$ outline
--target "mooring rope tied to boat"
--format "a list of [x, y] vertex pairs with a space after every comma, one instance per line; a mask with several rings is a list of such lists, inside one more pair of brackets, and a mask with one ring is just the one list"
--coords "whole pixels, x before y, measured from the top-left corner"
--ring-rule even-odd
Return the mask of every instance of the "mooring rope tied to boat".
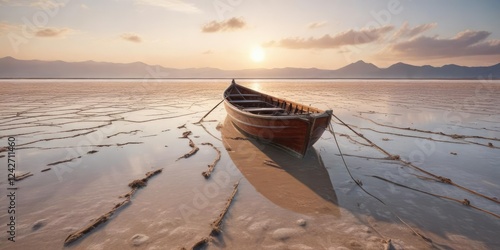
[[[423, 169], [415, 165], [410, 162], [401, 159], [399, 155], [393, 155], [382, 148], [367, 138], [362, 134], [358, 132], [353, 129], [347, 124], [342, 120], [332, 113], [332, 117], [336, 118], [339, 122], [350, 130], [358, 136], [362, 138], [366, 141], [371, 145], [380, 151], [388, 156], [391, 160], [397, 160], [403, 164], [409, 167], [413, 168], [430, 176], [443, 183], [452, 185], [470, 193], [481, 197], [487, 199], [496, 203], [500, 203], [498, 199], [485, 195], [473, 190], [458, 184], [454, 183], [451, 179], [441, 176], [439, 176]], [[333, 126], [332, 128], [331, 123], [329, 127], [331, 133], [335, 135], [332, 131], [333, 131]]]
[[[389, 210], [393, 215], [413, 232], [421, 238], [435, 247], [437, 247], [430, 238], [427, 237], [420, 233], [406, 222], [387, 204], [382, 200], [376, 196], [372, 194], [364, 188], [362, 183], [359, 179], [355, 179], [350, 170], [346, 162], [342, 152], [341, 150], [336, 136], [332, 125], [330, 123], [329, 125], [329, 130], [330, 132], [333, 136], [338, 149], [342, 160], [347, 171], [350, 177], [360, 188], [362, 190], [367, 194], [378, 201], [389, 209]], [[384, 240], [388, 241], [388, 238]], [[335, 117], [334, 115], [332, 114]]]
[[205, 118], [214, 110], [225, 100], [223, 99], [218, 103], [209, 111], [197, 122], [192, 124], [200, 124], [203, 120]]
[[354, 116], [363, 119], [367, 120], [377, 125], [384, 127], [392, 128], [397, 129], [409, 131], [439, 135], [449, 137], [453, 139], [464, 139], [469, 138], [482, 139], [487, 140], [500, 141], [500, 138], [492, 137], [488, 137], [473, 135], [451, 134], [449, 134], [442, 132], [435, 131], [425, 130], [414, 128], [408, 127], [406, 128], [390, 125], [380, 123], [369, 118], [357, 115], [352, 115]]
[[472, 208], [491, 215], [497, 218], [500, 218], [500, 215], [494, 213], [476, 206], [472, 205], [468, 199], [465, 199], [461, 200], [446, 196], [436, 194], [426, 191], [421, 190], [398, 183], [379, 176], [373, 175], [372, 176], [372, 177], [385, 181], [394, 185], [409, 189], [418, 192], [440, 198], [457, 202], [470, 207]]

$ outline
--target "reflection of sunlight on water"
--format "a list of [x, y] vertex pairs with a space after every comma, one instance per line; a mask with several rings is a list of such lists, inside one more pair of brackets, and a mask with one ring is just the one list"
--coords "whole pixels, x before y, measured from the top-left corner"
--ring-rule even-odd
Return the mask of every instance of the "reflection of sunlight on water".
[[253, 82], [252, 80], [252, 85], [249, 87], [252, 89], [260, 92], [261, 90], [261, 85], [259, 80], [254, 80]]

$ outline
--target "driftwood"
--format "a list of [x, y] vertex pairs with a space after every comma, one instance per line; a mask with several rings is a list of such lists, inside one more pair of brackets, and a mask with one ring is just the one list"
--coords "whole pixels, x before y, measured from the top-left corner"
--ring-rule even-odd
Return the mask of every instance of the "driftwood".
[[238, 189], [239, 181], [235, 183], [232, 194], [231, 195], [228, 199], [226, 203], [224, 208], [217, 218], [217, 219], [212, 222], [211, 225], [212, 229], [210, 232], [209, 237], [205, 237], [200, 240], [193, 245], [190, 249], [200, 249], [206, 245], [211, 239], [211, 236], [217, 236], [221, 231], [221, 226], [225, 215], [229, 209], [230, 206], [236, 194]]
[[70, 162], [76, 159], [79, 159], [83, 156], [77, 156], [79, 157], [75, 157], [65, 160], [63, 160], [47, 164], [47, 166], [53, 166], [64, 163], [69, 162]]
[[27, 172], [19, 175], [15, 174], [14, 179], [15, 181], [19, 181], [31, 176], [32, 176], [34, 175], [30, 172]]
[[195, 243], [191, 249], [195, 250], [200, 249], [206, 245], [204, 244], [206, 244], [211, 240], [210, 237], [205, 237], [203, 238], [199, 241], [196, 243]]
[[192, 149], [191, 151], [178, 158], [177, 161], [183, 158], [188, 158], [195, 154], [199, 149], [194, 143], [191, 139], [187, 138], [189, 139], [189, 145]]
[[187, 137], [193, 133], [191, 131], [188, 131], [184, 132], [180, 138], [189, 138]]
[[223, 221], [223, 219], [229, 208], [236, 194], [238, 189], [239, 182], [240, 181], [236, 182], [234, 186], [233, 191], [230, 197], [227, 201], [225, 206], [222, 212], [220, 213], [218, 218], [211, 224], [212, 228], [210, 235], [217, 235], [221, 230], [221, 225]]
[[124, 132], [119, 132], [112, 135], [107, 136], [107, 138], [109, 138], [122, 134], [131, 134], [139, 132], [143, 132], [140, 130], [132, 130], [134, 131]]
[[120, 146], [119, 147], [127, 145], [136, 144], [143, 144], [143, 142], [127, 142], [125, 143], [117, 143], [116, 146]]
[[209, 178], [219, 160], [220, 160], [221, 156], [221, 152], [211, 143], [202, 143], [202, 145], [208, 145], [212, 147], [217, 153], [217, 157], [214, 159], [213, 163], [208, 165], [208, 170], [201, 173], [207, 179]]
[[158, 169], [158, 170], [147, 172], [145, 178], [135, 180], [128, 184], [130, 188], [131, 186], [131, 190], [126, 194], [119, 197], [122, 198], [126, 198], [126, 199], [118, 203], [108, 212], [93, 220], [89, 224], [77, 231], [69, 235], [65, 240], [64, 244], [67, 245], [77, 240], [94, 229], [101, 224], [105, 223], [117, 210], [130, 202], [132, 196], [136, 190], [147, 185], [147, 181], [153, 176], [162, 172], [162, 169]]
[[79, 230], [78, 231], [71, 234], [66, 238], [64, 244], [67, 245], [77, 240], [83, 236], [88, 233], [101, 224], [106, 222], [113, 215], [116, 210], [130, 201], [130, 199], [126, 199], [128, 200], [125, 200], [120, 203], [116, 204], [114, 208], [105, 214], [100, 216], [99, 218], [93, 220], [90, 224]]

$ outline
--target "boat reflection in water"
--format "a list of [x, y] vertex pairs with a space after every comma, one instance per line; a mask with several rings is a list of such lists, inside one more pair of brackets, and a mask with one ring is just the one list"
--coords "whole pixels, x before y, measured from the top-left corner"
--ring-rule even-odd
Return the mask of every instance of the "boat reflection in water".
[[285, 209], [304, 214], [328, 214], [339, 215], [339, 210], [336, 196], [328, 173], [322, 163], [320, 158], [315, 150], [309, 150], [305, 156], [299, 159], [280, 149], [258, 140], [244, 136], [242, 132], [237, 129], [227, 116], [221, 130], [223, 142], [232, 160], [248, 181], [253, 185], [256, 190], [273, 203]]

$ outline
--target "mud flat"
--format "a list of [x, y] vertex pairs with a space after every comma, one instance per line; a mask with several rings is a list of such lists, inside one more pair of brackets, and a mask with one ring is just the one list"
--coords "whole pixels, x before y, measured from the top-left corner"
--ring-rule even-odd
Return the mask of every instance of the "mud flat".
[[[330, 109], [357, 133], [333, 119], [333, 127], [342, 152], [337, 147], [332, 133], [326, 132], [303, 159], [294, 158], [266, 143], [244, 136], [230, 123], [222, 106], [216, 107], [201, 123], [195, 124], [219, 102], [228, 80], [172, 80], [156, 81], [124, 80], [1, 80], [0, 85], [0, 139], [6, 144], [8, 136], [16, 137], [17, 172], [33, 174], [15, 183], [17, 198], [16, 242], [12, 244], [13, 249], [189, 249], [201, 240], [206, 249], [391, 249], [434, 249], [493, 249], [500, 244], [497, 234], [500, 230], [499, 207], [500, 190], [498, 164], [500, 160], [500, 81], [454, 81], [256, 80], [239, 81], [248, 87], [325, 109]], [[147, 183], [147, 188], [136, 189], [119, 210], [109, 213], [131, 189], [127, 184], [144, 178], [144, 174], [159, 169], [164, 169]], [[102, 215], [107, 215], [106, 220], [70, 244], [64, 244], [66, 238]], [[7, 221], [7, 196], [0, 198], [0, 221]], [[0, 173], [0, 188], [6, 191], [8, 175], [4, 168]], [[7, 162], [7, 150], [0, 145], [0, 161]], [[211, 234], [215, 218], [219, 233]], [[470, 192], [443, 180], [447, 180], [474, 192]], [[425, 172], [442, 177], [438, 180]], [[348, 166], [342, 164], [341, 152]], [[391, 158], [372, 144], [387, 152]], [[409, 162], [418, 168], [403, 163]]]

